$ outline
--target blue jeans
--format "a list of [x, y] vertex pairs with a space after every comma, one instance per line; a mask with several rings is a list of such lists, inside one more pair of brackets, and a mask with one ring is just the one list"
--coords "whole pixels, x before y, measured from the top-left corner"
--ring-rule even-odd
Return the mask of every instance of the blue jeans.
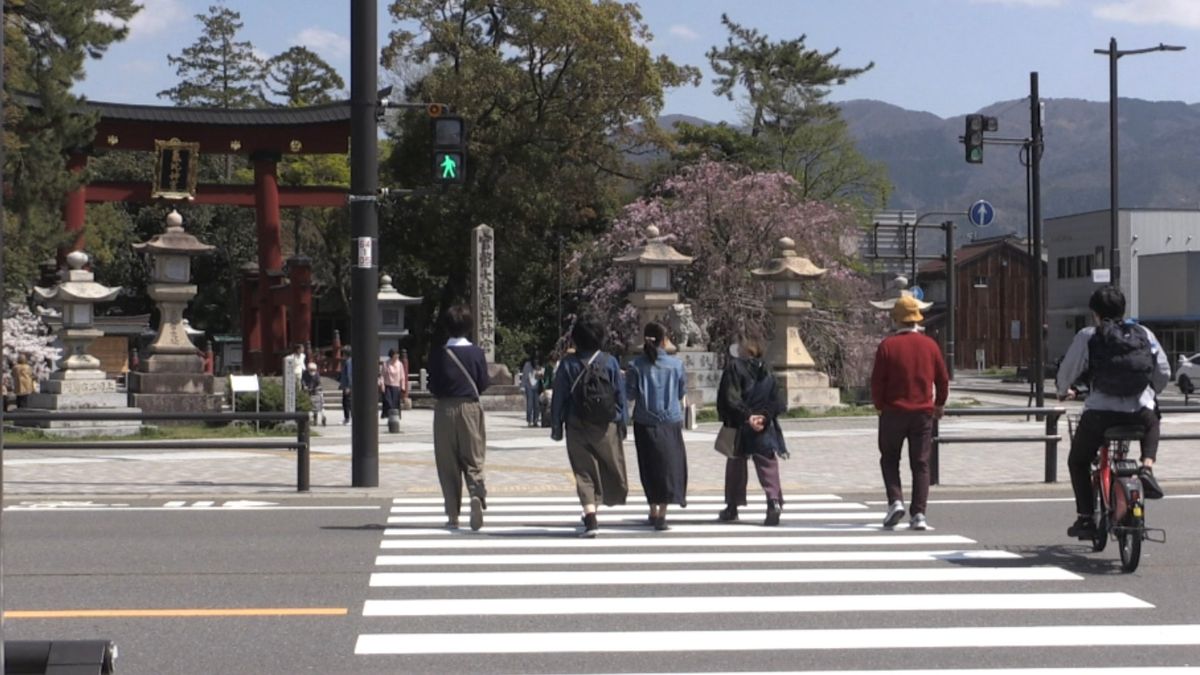
[[528, 388], [524, 390], [526, 407], [526, 419], [528, 424], [532, 425], [536, 425], [540, 424], [540, 410], [539, 393], [536, 388]]

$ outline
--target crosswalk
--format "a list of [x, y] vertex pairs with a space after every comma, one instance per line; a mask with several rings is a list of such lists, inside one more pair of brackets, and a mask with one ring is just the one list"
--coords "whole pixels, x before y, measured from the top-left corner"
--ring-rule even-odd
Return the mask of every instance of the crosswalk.
[[[1088, 590], [1082, 575], [952, 533], [881, 529], [882, 512], [831, 494], [790, 497], [780, 527], [760, 527], [763, 503], [743, 509], [744, 523], [717, 523], [722, 498], [704, 495], [669, 513], [670, 532], [655, 532], [646, 524], [645, 511], [632, 496], [629, 506], [600, 510], [601, 536], [595, 539], [579, 539], [579, 506], [572, 497], [491, 498], [483, 531], [444, 530], [440, 498], [395, 498], [361, 615], [368, 631], [358, 635], [354, 651], [368, 672], [641, 672], [680, 673], [706, 671], [809, 672], [860, 667], [866, 672], [936, 669], [967, 673], [982, 654], [989, 665], [1024, 672], [1037, 663], [1039, 650], [1132, 646], [1200, 648], [1200, 624], [1156, 624], [1148, 620], [1155, 605], [1125, 592]], [[1107, 659], [1101, 666], [1140, 665], [1132, 651], [1127, 663]], [[1103, 630], [1101, 618], [1124, 620], [1117, 630]]]

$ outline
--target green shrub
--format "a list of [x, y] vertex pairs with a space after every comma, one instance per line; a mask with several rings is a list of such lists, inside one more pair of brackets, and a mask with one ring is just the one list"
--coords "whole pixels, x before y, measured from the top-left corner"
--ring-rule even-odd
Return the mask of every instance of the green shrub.
[[[260, 378], [260, 390], [258, 394], [259, 412], [284, 412], [284, 394], [281, 378]], [[255, 412], [255, 393], [240, 393], [237, 398], [237, 412]], [[296, 403], [297, 411], [307, 413], [312, 411], [312, 403], [307, 393], [298, 387], [296, 394]]]

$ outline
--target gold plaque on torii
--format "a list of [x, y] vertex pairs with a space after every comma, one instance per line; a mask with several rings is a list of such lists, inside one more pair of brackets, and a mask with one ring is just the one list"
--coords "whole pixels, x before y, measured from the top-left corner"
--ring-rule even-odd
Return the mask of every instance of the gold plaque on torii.
[[178, 199], [191, 199], [195, 196], [198, 171], [199, 142], [184, 142], [177, 138], [166, 140], [155, 140], [156, 164], [151, 198]]

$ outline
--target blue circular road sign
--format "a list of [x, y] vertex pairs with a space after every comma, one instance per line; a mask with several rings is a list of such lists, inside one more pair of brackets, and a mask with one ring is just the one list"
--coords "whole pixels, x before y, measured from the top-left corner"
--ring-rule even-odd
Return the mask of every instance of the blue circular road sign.
[[919, 286], [914, 286], [909, 290], [914, 298], [919, 301], [923, 301], [925, 295], [923, 289]]
[[995, 209], [987, 200], [979, 200], [972, 205], [968, 211], [969, 222], [978, 227], [985, 227], [990, 225], [993, 221], [995, 217]]

